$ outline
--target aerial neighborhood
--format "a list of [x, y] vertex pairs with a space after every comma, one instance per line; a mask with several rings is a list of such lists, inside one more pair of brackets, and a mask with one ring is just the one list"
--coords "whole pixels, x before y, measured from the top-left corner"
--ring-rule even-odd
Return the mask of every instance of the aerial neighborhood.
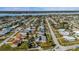
[[79, 15], [77, 14], [51, 14], [49, 15], [22, 15], [18, 16], [20, 15], [16, 16], [4, 16], [0, 17], [0, 50], [3, 51], [1, 50], [7, 51], [5, 50], [12, 51], [70, 51], [79, 50]]

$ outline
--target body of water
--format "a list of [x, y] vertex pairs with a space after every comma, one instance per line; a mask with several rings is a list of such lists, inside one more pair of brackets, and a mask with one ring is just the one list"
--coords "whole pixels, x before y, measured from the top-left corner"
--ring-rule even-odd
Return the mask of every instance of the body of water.
[[47, 15], [60, 14], [79, 14], [79, 12], [74, 12], [76, 13], [71, 12], [73, 13], [25, 13], [23, 14], [24, 13], [20, 14], [15, 13], [17, 14], [9, 13], [11, 14], [7, 13], [0, 13], [0, 17], [7, 16], [18, 16], [27, 15], [25, 16], [31, 15], [35, 15], [33, 16], [40, 15]]

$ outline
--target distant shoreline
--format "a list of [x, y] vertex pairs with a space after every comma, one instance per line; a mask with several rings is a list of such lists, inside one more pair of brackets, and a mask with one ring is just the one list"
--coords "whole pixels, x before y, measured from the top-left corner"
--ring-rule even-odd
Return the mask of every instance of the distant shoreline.
[[16, 14], [16, 13], [20, 14], [25, 13], [79, 13], [78, 9], [77, 11], [0, 11], [0, 13], [10, 13], [8, 14], [12, 13]]
[[25, 15], [23, 16], [27, 15], [25, 16], [34, 15], [36, 16], [37, 15], [48, 15], [61, 14], [61, 15], [64, 14], [68, 14], [66, 15], [73, 14], [79, 14], [79, 11], [0, 11], [0, 17], [7, 16], [20, 16]]

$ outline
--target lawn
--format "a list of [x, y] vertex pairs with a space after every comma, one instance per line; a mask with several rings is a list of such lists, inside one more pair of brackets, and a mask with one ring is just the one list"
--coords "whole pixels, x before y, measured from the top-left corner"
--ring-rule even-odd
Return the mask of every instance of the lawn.
[[51, 33], [46, 33], [47, 38], [47, 42], [42, 42], [40, 43], [41, 47], [45, 50], [55, 46], [54, 41], [53, 43], [52, 38], [50, 34]]
[[57, 38], [59, 42], [62, 46], [69, 46], [70, 45], [79, 44], [79, 40], [72, 41], [68, 41], [64, 40], [63, 36], [55, 29], [55, 31], [54, 31]]
[[5, 45], [4, 43], [4, 45], [0, 47], [0, 51], [25, 51], [29, 48], [28, 47], [26, 40], [25, 42], [23, 42], [20, 46], [13, 48], [8, 44], [9, 45]]

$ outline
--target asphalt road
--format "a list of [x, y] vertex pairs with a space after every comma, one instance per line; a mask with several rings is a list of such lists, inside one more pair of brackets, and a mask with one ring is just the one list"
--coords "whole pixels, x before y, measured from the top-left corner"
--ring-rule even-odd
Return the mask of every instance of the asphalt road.
[[[15, 33], [8, 38], [6, 39], [1, 43], [0, 42], [0, 46], [1, 46], [7, 42], [9, 40], [18, 32], [20, 32], [16, 30], [19, 28], [15, 29]], [[30, 20], [30, 21], [26, 23], [26, 27], [29, 23], [30, 24], [31, 21], [35, 19]]]
[[[46, 18], [46, 21], [48, 25], [52, 38], [52, 39], [56, 45], [55, 48], [54, 48], [51, 50], [62, 51], [70, 49], [73, 49], [77, 47], [79, 47], [79, 44], [77, 44], [69, 46], [64, 46], [60, 45], [52, 29], [48, 20], [50, 20], [48, 19], [52, 20], [54, 19]], [[52, 23], [54, 23], [53, 20]]]

